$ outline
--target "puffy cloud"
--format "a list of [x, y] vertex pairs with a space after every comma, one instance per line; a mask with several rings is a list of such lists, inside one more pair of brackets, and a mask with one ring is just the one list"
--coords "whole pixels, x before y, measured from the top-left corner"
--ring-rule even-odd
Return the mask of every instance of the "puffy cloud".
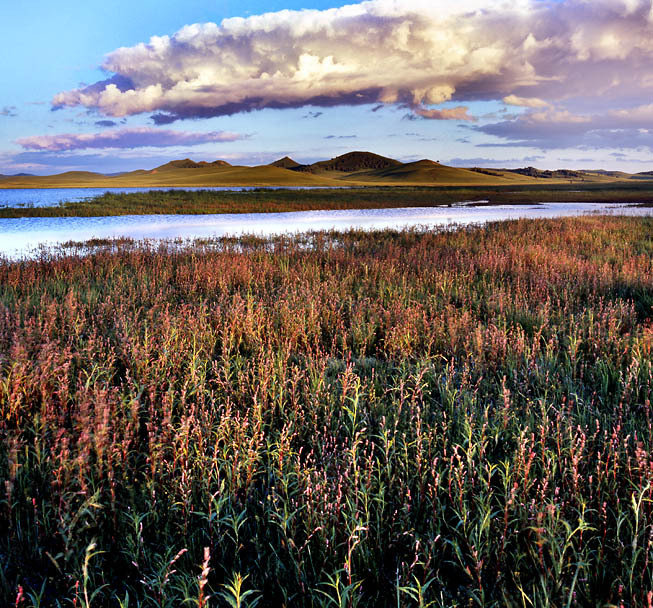
[[26, 150], [52, 151], [63, 151], [87, 149], [137, 148], [148, 147], [191, 146], [205, 143], [230, 142], [243, 139], [243, 135], [221, 131], [217, 132], [199, 133], [157, 129], [150, 127], [139, 127], [137, 128], [126, 128], [87, 134], [67, 134], [32, 136], [19, 139], [15, 141]]
[[[327, 10], [283, 11], [213, 23], [187, 25], [171, 36], [154, 36], [149, 42], [111, 52], [103, 63], [107, 78], [89, 86], [55, 95], [53, 107], [84, 106], [114, 118], [149, 112], [155, 124], [164, 125], [185, 118], [205, 118], [265, 108], [316, 107], [373, 104], [375, 110], [392, 103], [409, 109], [408, 119], [475, 121], [464, 102], [501, 99], [507, 105], [523, 107], [525, 112], [497, 119], [487, 115], [469, 129], [499, 138], [499, 142], [480, 146], [524, 146], [540, 148], [653, 148], [653, 105], [648, 105], [653, 95], [653, 3], [649, 0], [459, 0], [454, 3], [443, 0], [374, 0]], [[26, 138], [27, 146], [84, 146], [77, 138], [70, 144], [64, 139]], [[125, 147], [147, 138], [136, 135], [124, 137]], [[578, 114], [578, 107], [594, 108], [594, 114]], [[153, 141], [166, 141], [161, 130]], [[175, 145], [141, 143], [137, 145]]]
[[153, 36], [149, 42], [115, 50], [106, 57], [103, 66], [110, 78], [89, 86], [56, 94], [53, 107], [84, 106], [114, 117], [151, 112], [157, 125], [183, 118], [203, 118], [259, 109], [377, 103], [405, 105], [419, 109], [453, 100], [501, 99], [527, 107], [544, 107], [545, 103], [576, 96], [598, 95], [616, 100], [637, 96], [641, 103], [653, 90], [653, 77], [649, 68], [653, 59], [653, 11], [650, 0], [564, 0], [555, 3], [538, 0], [460, 0], [454, 3], [443, 0], [373, 0], [327, 10], [283, 11], [213, 23], [187, 25], [171, 36]]

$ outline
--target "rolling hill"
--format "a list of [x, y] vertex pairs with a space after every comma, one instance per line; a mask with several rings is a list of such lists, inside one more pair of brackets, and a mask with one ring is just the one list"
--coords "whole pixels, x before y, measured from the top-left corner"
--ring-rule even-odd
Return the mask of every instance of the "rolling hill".
[[372, 170], [381, 170], [394, 167], [398, 167], [404, 164], [399, 161], [368, 152], [354, 151], [334, 158], [326, 161], [321, 161], [308, 165], [299, 165], [291, 169], [298, 172], [307, 172], [316, 174], [325, 173], [335, 173], [348, 174]]
[[554, 183], [599, 182], [653, 179], [653, 172], [646, 172], [635, 175], [608, 171], [574, 171], [568, 170], [544, 171], [529, 167], [521, 169], [473, 168], [452, 167], [426, 159], [406, 163], [370, 152], [354, 151], [331, 159], [308, 164], [301, 164], [287, 156], [268, 165], [252, 166], [232, 165], [223, 160], [197, 162], [190, 159], [173, 160], [153, 169], [144, 169], [110, 175], [85, 171], [74, 171], [48, 176], [32, 176], [26, 175], [0, 176], [0, 188], [111, 187], [204, 187], [229, 186], [326, 187], [379, 186], [457, 186], [472, 185], [493, 186], [527, 184], [549, 185]]
[[303, 166], [295, 161], [291, 158], [287, 156], [270, 163], [270, 167], [271, 166], [288, 169], [294, 169]]
[[425, 159], [415, 162], [395, 165], [385, 168], [352, 175], [344, 179], [368, 182], [390, 182], [422, 185], [431, 184], [471, 184], [506, 183], [507, 181], [503, 174], [495, 173], [490, 174], [473, 171], [468, 169], [451, 167], [429, 160]]

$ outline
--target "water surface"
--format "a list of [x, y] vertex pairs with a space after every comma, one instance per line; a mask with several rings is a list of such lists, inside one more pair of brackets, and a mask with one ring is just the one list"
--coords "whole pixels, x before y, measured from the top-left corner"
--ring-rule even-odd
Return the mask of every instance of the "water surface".
[[101, 195], [108, 192], [113, 194], [176, 190], [191, 191], [223, 191], [240, 192], [263, 189], [270, 190], [298, 190], [333, 189], [333, 187], [314, 186], [306, 187], [299, 186], [295, 187], [263, 187], [249, 186], [247, 187], [166, 187], [84, 188], [48, 188], [0, 189], [0, 207], [43, 207], [56, 206], [64, 202], [78, 202]]
[[360, 228], [369, 229], [400, 228], [479, 224], [487, 222], [521, 218], [550, 218], [581, 215], [588, 213], [604, 213], [624, 215], [653, 215], [653, 209], [606, 203], [567, 203], [561, 202], [530, 205], [475, 206], [467, 204], [449, 207], [426, 207], [387, 209], [339, 210], [274, 213], [192, 215], [137, 215], [106, 217], [68, 217], [0, 219], [0, 253], [11, 258], [18, 258], [35, 255], [37, 247], [56, 245], [72, 241], [126, 237], [137, 239], [189, 239], [248, 234], [268, 235], [316, 230]]

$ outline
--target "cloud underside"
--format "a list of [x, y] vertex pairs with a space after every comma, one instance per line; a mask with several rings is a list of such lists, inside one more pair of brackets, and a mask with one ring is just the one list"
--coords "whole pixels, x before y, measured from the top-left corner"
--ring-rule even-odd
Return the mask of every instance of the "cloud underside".
[[[438, 0], [372, 0], [328, 10], [284, 11], [183, 27], [172, 36], [152, 37], [149, 42], [111, 52], [102, 65], [108, 77], [89, 86], [56, 94], [53, 108], [82, 106], [113, 118], [149, 112], [155, 124], [164, 125], [180, 119], [200, 119], [270, 108], [325, 107], [373, 104], [375, 109], [390, 104], [409, 109], [409, 117], [435, 120], [474, 121], [466, 103], [491, 99], [522, 108], [516, 116], [489, 126], [482, 120], [470, 127], [499, 139], [497, 145], [527, 145], [544, 147], [625, 145], [634, 133], [631, 143], [650, 147], [648, 134], [640, 130], [653, 128], [653, 114], [646, 109], [653, 92], [653, 9], [651, 0], [565, 0], [554, 2], [535, 0], [460, 0], [453, 4]], [[573, 115], [577, 107], [594, 108], [595, 114], [586, 116]], [[633, 116], [618, 116], [620, 111]]]
[[26, 150], [56, 152], [89, 149], [129, 149], [151, 147], [193, 146], [206, 143], [231, 142], [245, 138], [241, 135], [222, 131], [217, 132], [199, 133], [158, 129], [146, 127], [119, 129], [87, 134], [64, 134], [25, 137], [15, 141]]
[[149, 42], [111, 52], [102, 66], [110, 78], [87, 87], [60, 93], [53, 100], [54, 107], [84, 106], [114, 117], [150, 112], [160, 124], [183, 118], [202, 118], [267, 108], [398, 103], [420, 108], [452, 100], [503, 99], [527, 107], [538, 107], [555, 100], [591, 94], [623, 99], [624, 95], [646, 98], [653, 87], [650, 69], [653, 51], [651, 0], [567, 0], [555, 3], [532, 0], [463, 0], [455, 3], [427, 0], [375, 0], [328, 10], [284, 11], [214, 23], [188, 25], [171, 36], [152, 37]]

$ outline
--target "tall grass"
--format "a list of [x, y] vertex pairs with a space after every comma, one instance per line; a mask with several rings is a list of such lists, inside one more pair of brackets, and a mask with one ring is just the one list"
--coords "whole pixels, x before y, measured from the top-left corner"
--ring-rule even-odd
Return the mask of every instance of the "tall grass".
[[465, 606], [651, 606], [653, 599], [652, 317], [653, 293], [653, 219], [591, 217], [550, 221], [523, 220], [452, 232], [403, 231], [324, 233], [266, 239], [223, 240], [182, 248], [121, 243], [76, 255], [45, 255], [38, 260], [0, 263], [0, 604], [8, 606], [199, 606]]
[[517, 185], [490, 187], [485, 186], [451, 187], [442, 186], [430, 187], [369, 187], [302, 190], [259, 188], [241, 192], [202, 190], [154, 190], [131, 193], [107, 192], [80, 202], [65, 202], [55, 206], [0, 207], [0, 218], [37, 217], [74, 217], [117, 216], [133, 214], [198, 214], [280, 212], [319, 210], [394, 208], [403, 207], [433, 207], [468, 201], [485, 201], [489, 204], [530, 204], [540, 202], [609, 202], [648, 205], [653, 204], [653, 184], [649, 182], [616, 183], [594, 183], [566, 185], [557, 184], [529, 186]]

